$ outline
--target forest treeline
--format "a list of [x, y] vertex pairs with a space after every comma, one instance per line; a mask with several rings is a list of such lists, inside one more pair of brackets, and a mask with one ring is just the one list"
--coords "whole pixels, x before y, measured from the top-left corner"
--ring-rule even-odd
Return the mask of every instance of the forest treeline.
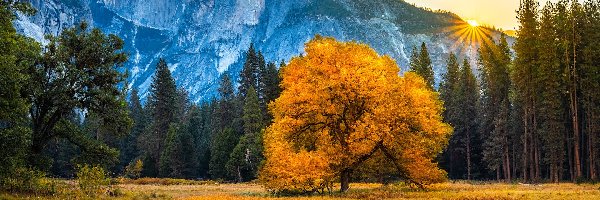
[[[41, 171], [57, 177], [72, 177], [78, 165], [87, 164], [107, 168], [114, 176], [139, 177], [162, 177], [235, 181], [255, 180], [264, 161], [263, 133], [274, 119], [268, 105], [281, 95], [281, 70], [286, 68], [285, 63], [267, 62], [261, 53], [251, 45], [245, 55], [245, 63], [236, 81], [227, 72], [221, 76], [217, 98], [199, 103], [190, 102], [187, 91], [177, 86], [164, 59], [158, 60], [147, 100], [143, 101], [135, 88], [127, 88], [123, 65], [127, 60], [123, 41], [114, 35], [107, 35], [96, 29], [91, 29], [84, 23], [63, 31], [59, 36], [47, 36], [49, 44], [43, 46], [31, 39], [18, 34], [12, 25], [16, 11], [31, 14], [36, 12], [29, 5], [15, 1], [0, 1], [1, 70], [0, 129], [0, 182], [3, 186]], [[469, 60], [452, 54], [447, 59], [447, 70], [440, 84], [435, 86], [434, 75], [426, 44], [413, 48], [409, 71], [421, 75], [430, 90], [436, 90], [444, 104], [443, 119], [455, 128], [447, 146], [436, 159], [451, 179], [499, 180], [533, 182], [598, 180], [600, 146], [598, 139], [600, 132], [600, 22], [600, 3], [592, 0], [581, 3], [565, 0], [540, 6], [536, 0], [524, 0], [517, 13], [521, 26], [512, 49], [505, 36], [484, 39], [478, 51], [477, 66], [470, 66]], [[399, 178], [383, 170], [363, 173], [347, 173], [345, 179], [385, 182]]]
[[517, 14], [520, 26], [512, 52], [504, 36], [496, 40], [483, 40], [478, 52], [477, 81], [469, 73], [467, 61], [460, 68], [453, 54], [447, 60], [447, 71], [440, 86], [441, 97], [445, 103], [445, 120], [455, 127], [449, 146], [440, 158], [441, 164], [448, 172], [451, 179], [494, 179], [510, 181], [538, 182], [546, 180], [551, 182], [597, 180], [599, 163], [600, 103], [600, 33], [600, 3], [596, 1], [577, 2], [564, 0], [540, 6], [537, 0], [522, 1]]
[[217, 99], [197, 104], [191, 103], [185, 90], [177, 87], [165, 61], [162, 59], [158, 62], [148, 98], [144, 107], [140, 102], [137, 90], [132, 90], [129, 110], [133, 121], [133, 129], [126, 139], [116, 142], [116, 147], [122, 148], [120, 164], [113, 169], [119, 174], [129, 164], [131, 169], [139, 160], [144, 165], [140, 175], [144, 177], [163, 177], [197, 179], [197, 178], [239, 181], [248, 181], [256, 179], [258, 169], [263, 159], [262, 131], [270, 122], [272, 118], [267, 111], [267, 104], [280, 94], [278, 68], [274, 62], [266, 62], [262, 54], [251, 45], [246, 54], [246, 59], [239, 80], [232, 80], [228, 74], [224, 74], [220, 80], [219, 95]]

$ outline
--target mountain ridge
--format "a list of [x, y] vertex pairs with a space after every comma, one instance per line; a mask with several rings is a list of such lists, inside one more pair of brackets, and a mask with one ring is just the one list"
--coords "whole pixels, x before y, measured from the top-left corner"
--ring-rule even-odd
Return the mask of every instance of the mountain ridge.
[[467, 56], [474, 60], [476, 51], [473, 46], [458, 45], [446, 28], [464, 22], [457, 16], [448, 12], [435, 12], [415, 6], [400, 0], [380, 0], [376, 1], [358, 0], [304, 0], [294, 1], [272, 0], [143, 0], [31, 0], [32, 5], [40, 12], [31, 18], [20, 14], [15, 25], [20, 32], [43, 42], [43, 34], [57, 34], [60, 30], [84, 20], [106, 32], [116, 34], [126, 42], [125, 50], [129, 53], [130, 58], [126, 66], [131, 75], [128, 81], [130, 88], [138, 87], [143, 100], [147, 96], [157, 60], [161, 57], [166, 59], [178, 86], [188, 90], [193, 101], [197, 102], [216, 97], [219, 77], [224, 73], [229, 73], [236, 79], [244, 59], [244, 52], [253, 42], [256, 49], [262, 51], [267, 61], [288, 60], [292, 57], [303, 53], [303, 44], [316, 35], [331, 36], [344, 41], [352, 40], [368, 44], [380, 54], [388, 55], [395, 59], [404, 72], [408, 69], [408, 60], [412, 46], [417, 46], [424, 41], [430, 49], [437, 81], [444, 70], [444, 62], [450, 51], [458, 52], [462, 57]]

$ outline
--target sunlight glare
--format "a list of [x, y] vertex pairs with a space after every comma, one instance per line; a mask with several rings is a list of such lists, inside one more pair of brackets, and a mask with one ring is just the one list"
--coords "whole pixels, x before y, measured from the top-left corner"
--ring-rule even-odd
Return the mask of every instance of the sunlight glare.
[[466, 20], [458, 19], [450, 24], [453, 24], [444, 28], [443, 32], [450, 35], [449, 36], [454, 42], [451, 47], [452, 51], [459, 54], [464, 53], [478, 47], [484, 43], [490, 43], [492, 40], [492, 35], [494, 32], [494, 30], [485, 26], [480, 24], [475, 20]]
[[475, 20], [467, 20], [467, 22], [470, 26], [475, 27], [479, 26], [479, 23]]

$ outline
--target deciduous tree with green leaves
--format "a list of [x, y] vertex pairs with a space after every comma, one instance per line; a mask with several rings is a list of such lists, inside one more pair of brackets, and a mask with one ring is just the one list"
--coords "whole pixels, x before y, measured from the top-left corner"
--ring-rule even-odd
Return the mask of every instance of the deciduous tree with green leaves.
[[123, 50], [123, 41], [115, 35], [106, 35], [98, 29], [89, 29], [87, 23], [82, 23], [75, 27], [67, 29], [57, 36], [48, 36], [49, 43], [46, 47], [40, 61], [29, 69], [31, 80], [27, 86], [27, 95], [31, 103], [30, 114], [32, 127], [31, 164], [36, 165], [40, 159], [41, 154], [50, 140], [57, 138], [65, 138], [79, 146], [85, 152], [94, 152], [95, 155], [102, 154], [112, 155], [110, 148], [85, 135], [71, 117], [74, 112], [85, 112], [97, 115], [99, 122], [99, 127], [105, 134], [122, 135], [128, 133], [131, 124], [123, 91], [119, 86], [125, 79], [125, 74], [120, 72], [127, 57]]

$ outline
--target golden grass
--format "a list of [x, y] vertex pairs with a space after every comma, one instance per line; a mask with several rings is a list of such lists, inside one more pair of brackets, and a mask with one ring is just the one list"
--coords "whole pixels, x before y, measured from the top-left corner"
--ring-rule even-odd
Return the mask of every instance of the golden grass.
[[[116, 185], [112, 188], [120, 190], [121, 194], [117, 196], [104, 195], [101, 199], [172, 199], [195, 200], [262, 200], [267, 199], [290, 200], [320, 200], [373, 199], [424, 199], [428, 200], [443, 199], [462, 199], [475, 200], [498, 199], [541, 199], [545, 200], [562, 199], [600, 199], [600, 184], [575, 184], [569, 183], [532, 185], [493, 183], [484, 182], [472, 184], [464, 182], [446, 183], [433, 185], [425, 191], [410, 188], [403, 185], [389, 185], [357, 183], [351, 185], [350, 191], [344, 194], [337, 192], [329, 194], [305, 196], [281, 197], [270, 194], [257, 184], [221, 184], [213, 182], [205, 182], [188, 185], [133, 184], [130, 181]], [[71, 181], [63, 181], [56, 195], [50, 196], [37, 196], [33, 195], [0, 193], [0, 199], [86, 199], [77, 189]], [[146, 183], [151, 182], [162, 183], [165, 181], [152, 181], [146, 180]]]
[[213, 184], [216, 182], [214, 181], [209, 181], [211, 180], [205, 181], [189, 180], [183, 179], [161, 178], [141, 178], [137, 179], [121, 178], [117, 178], [113, 180], [118, 184], [126, 184], [147, 185], [200, 185]]

